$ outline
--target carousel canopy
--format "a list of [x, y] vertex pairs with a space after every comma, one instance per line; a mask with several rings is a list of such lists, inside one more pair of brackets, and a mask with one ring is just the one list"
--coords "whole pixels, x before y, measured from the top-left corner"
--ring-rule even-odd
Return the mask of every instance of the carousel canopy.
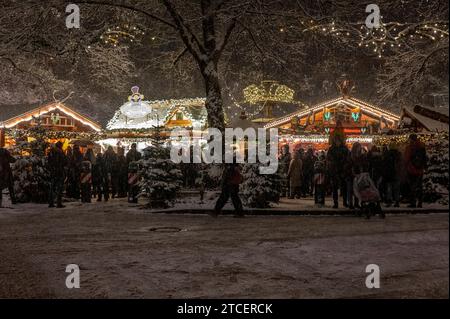
[[178, 125], [199, 128], [206, 126], [207, 116], [204, 98], [182, 99], [157, 100], [151, 101], [143, 100], [143, 96], [138, 93], [137, 87], [133, 87], [133, 96], [130, 96], [128, 102], [124, 103], [116, 112], [114, 116], [107, 125], [107, 130], [116, 130], [151, 129], [158, 126], [166, 126], [171, 121], [174, 127]]

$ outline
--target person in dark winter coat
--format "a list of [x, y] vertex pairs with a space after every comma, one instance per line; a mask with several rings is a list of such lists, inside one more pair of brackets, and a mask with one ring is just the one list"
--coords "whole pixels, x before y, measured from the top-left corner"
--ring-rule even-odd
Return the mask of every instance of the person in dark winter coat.
[[376, 188], [380, 191], [380, 195], [384, 196], [383, 195], [383, 193], [381, 189], [383, 172], [383, 160], [382, 153], [378, 147], [374, 145], [370, 150], [367, 155], [367, 157], [369, 165], [369, 172], [370, 176], [375, 184]]
[[136, 162], [140, 160], [141, 158], [141, 154], [138, 150], [137, 152], [137, 147], [136, 143], [131, 144], [131, 148], [126, 155], [127, 163], [128, 166], [130, 162]]
[[223, 172], [221, 184], [222, 189], [221, 194], [216, 203], [214, 211], [211, 215], [215, 218], [219, 214], [224, 206], [227, 202], [230, 196], [235, 210], [235, 217], [244, 217], [243, 206], [239, 196], [239, 185], [243, 182], [243, 178], [238, 164], [236, 163], [226, 164]]
[[368, 171], [367, 159], [363, 151], [362, 147], [360, 143], [357, 142], [352, 145], [352, 148], [349, 154], [346, 162], [344, 166], [345, 177], [347, 192], [347, 203], [350, 209], [353, 209], [354, 207], [359, 208], [358, 199], [354, 197], [353, 188], [353, 182], [355, 177], [360, 174]]
[[101, 201], [103, 195], [106, 202], [109, 198], [108, 185], [106, 179], [106, 169], [104, 163], [103, 155], [99, 152], [96, 157], [95, 163], [92, 168], [92, 179], [94, 194], [98, 196], [97, 201]]
[[410, 188], [410, 203], [408, 207], [413, 208], [419, 207], [420, 208], [422, 207], [423, 185], [423, 178], [424, 172], [427, 166], [427, 155], [425, 146], [418, 138], [416, 134], [411, 134], [409, 137], [409, 145], [406, 147], [404, 155], [404, 161], [406, 169], [407, 176], [407, 180]]
[[117, 194], [118, 188], [119, 175], [118, 166], [118, 158], [112, 147], [113, 146], [109, 146], [103, 157], [106, 171], [106, 177], [109, 186], [106, 190], [111, 193], [111, 198], [115, 198]]
[[117, 155], [118, 169], [118, 198], [122, 198], [127, 196], [128, 182], [128, 167], [127, 160], [124, 153], [124, 149], [119, 147]]
[[67, 159], [62, 149], [62, 142], [57, 142], [52, 148], [49, 153], [47, 159], [48, 167], [50, 174], [50, 182], [49, 203], [49, 207], [54, 207], [55, 198], [56, 196], [56, 204], [58, 208], [64, 207], [62, 204], [62, 195], [64, 186], [65, 176], [65, 172], [67, 164]]
[[326, 190], [325, 186], [326, 180], [326, 168], [325, 155], [320, 153], [316, 162], [315, 160], [314, 167], [314, 174], [313, 178], [314, 186], [314, 196], [315, 204], [321, 207], [325, 204], [325, 196]]
[[16, 204], [16, 201], [14, 192], [13, 177], [11, 168], [10, 164], [15, 162], [15, 158], [9, 153], [9, 151], [4, 148], [0, 148], [0, 207], [2, 207], [2, 191], [4, 188], [8, 188], [10, 196], [11, 202], [12, 204]]
[[81, 201], [84, 203], [91, 203], [92, 191], [92, 166], [91, 161], [87, 160], [86, 160], [82, 162], [81, 176], [80, 177]]
[[396, 143], [391, 143], [388, 148], [388, 149], [383, 155], [383, 179], [385, 183], [386, 188], [385, 201], [389, 208], [394, 200], [394, 207], [399, 207], [400, 195], [400, 172], [402, 165], [402, 156], [397, 147]]
[[81, 188], [80, 179], [82, 166], [83, 158], [84, 157], [79, 147], [78, 146], [74, 146], [72, 153], [72, 157], [69, 164], [70, 168], [69, 170], [71, 175], [69, 178], [70, 183], [73, 183], [72, 187], [73, 191], [73, 198], [78, 200], [80, 197]]
[[312, 196], [313, 194], [313, 183], [314, 169], [314, 165], [317, 160], [317, 158], [314, 153], [314, 150], [311, 148], [309, 148], [304, 156], [303, 161], [303, 175], [302, 190], [303, 196], [308, 196], [306, 195]]
[[290, 196], [290, 191], [288, 175], [288, 171], [290, 162], [292, 158], [291, 159], [291, 154], [289, 150], [289, 145], [285, 144], [283, 146], [281, 154], [279, 158], [279, 174], [281, 177], [281, 197], [286, 197]]
[[330, 147], [327, 153], [327, 167], [332, 188], [333, 200], [334, 203], [333, 208], [338, 208], [339, 189], [341, 191], [343, 198], [343, 204], [346, 208], [348, 206], [347, 201], [347, 192], [345, 181], [344, 167], [349, 155], [349, 151], [340, 138], [334, 138]]
[[295, 152], [294, 157], [289, 164], [288, 175], [290, 187], [290, 194], [289, 198], [291, 199], [296, 198], [300, 198], [301, 196], [301, 189], [303, 177], [303, 163], [301, 159], [301, 155], [300, 152]]

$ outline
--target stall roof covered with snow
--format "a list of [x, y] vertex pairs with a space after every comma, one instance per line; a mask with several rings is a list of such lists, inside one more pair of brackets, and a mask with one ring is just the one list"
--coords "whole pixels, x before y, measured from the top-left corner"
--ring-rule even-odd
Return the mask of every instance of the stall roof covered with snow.
[[342, 96], [323, 102], [311, 107], [306, 108], [302, 108], [292, 113], [274, 120], [266, 124], [264, 128], [278, 128], [288, 134], [310, 133], [319, 134], [328, 134], [333, 131], [336, 126], [343, 128], [346, 134], [357, 135], [363, 135], [367, 133], [375, 133], [387, 129], [392, 129], [396, 128], [400, 120], [400, 116], [386, 109], [371, 104], [354, 97], [351, 94], [355, 87], [354, 82], [343, 75], [336, 84]]
[[150, 130], [162, 126], [166, 129], [170, 129], [176, 127], [182, 127], [198, 129], [204, 128], [207, 122], [207, 112], [205, 106], [205, 98], [178, 99], [158, 100], [149, 101], [144, 99], [143, 95], [139, 93], [139, 87], [132, 87], [133, 94], [129, 97], [128, 102], [124, 103], [115, 113], [113, 117], [107, 125], [107, 130], [133, 130], [146, 129]]
[[449, 132], [449, 107], [427, 107], [420, 105], [416, 105], [413, 107], [403, 107], [401, 114], [401, 121], [400, 125], [404, 128], [411, 128], [417, 131], [442, 132]]
[[61, 102], [53, 102], [48, 104], [40, 105], [1, 106], [0, 118], [1, 126], [8, 129], [28, 129], [34, 126], [39, 125], [53, 131], [82, 132], [100, 132], [102, 129], [99, 124], [85, 115], [81, 114], [65, 104]]

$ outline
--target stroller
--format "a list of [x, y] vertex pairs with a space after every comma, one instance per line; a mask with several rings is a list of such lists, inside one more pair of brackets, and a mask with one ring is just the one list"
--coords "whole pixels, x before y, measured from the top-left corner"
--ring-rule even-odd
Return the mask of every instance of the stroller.
[[360, 216], [363, 215], [368, 219], [373, 215], [379, 214], [381, 218], [385, 218], [385, 214], [383, 212], [380, 204], [381, 198], [379, 192], [374, 183], [370, 177], [369, 173], [361, 173], [354, 178], [353, 189], [355, 197], [359, 200], [361, 210], [359, 214]]

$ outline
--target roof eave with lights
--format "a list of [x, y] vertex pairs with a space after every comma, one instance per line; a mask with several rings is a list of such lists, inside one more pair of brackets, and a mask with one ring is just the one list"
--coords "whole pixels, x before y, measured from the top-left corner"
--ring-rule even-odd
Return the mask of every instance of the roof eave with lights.
[[33, 117], [42, 115], [46, 114], [55, 110], [59, 110], [70, 116], [84, 125], [88, 126], [94, 130], [94, 131], [99, 132], [102, 130], [101, 126], [97, 123], [78, 113], [72, 110], [63, 104], [58, 102], [54, 102], [34, 109], [5, 121], [4, 120], [3, 126], [6, 128], [12, 128], [23, 122], [31, 121]]
[[384, 116], [387, 121], [393, 122], [397, 122], [400, 120], [400, 116], [391, 112], [358, 99], [351, 97], [342, 97], [344, 96], [338, 98], [327, 101], [314, 106], [307, 109], [303, 109], [292, 113], [275, 120], [274, 120], [263, 127], [267, 129], [288, 123], [292, 118], [297, 117], [302, 117], [324, 108], [329, 107], [337, 103], [342, 102], [346, 103], [351, 106], [358, 107], [362, 109], [366, 112], [371, 113], [376, 116]]

